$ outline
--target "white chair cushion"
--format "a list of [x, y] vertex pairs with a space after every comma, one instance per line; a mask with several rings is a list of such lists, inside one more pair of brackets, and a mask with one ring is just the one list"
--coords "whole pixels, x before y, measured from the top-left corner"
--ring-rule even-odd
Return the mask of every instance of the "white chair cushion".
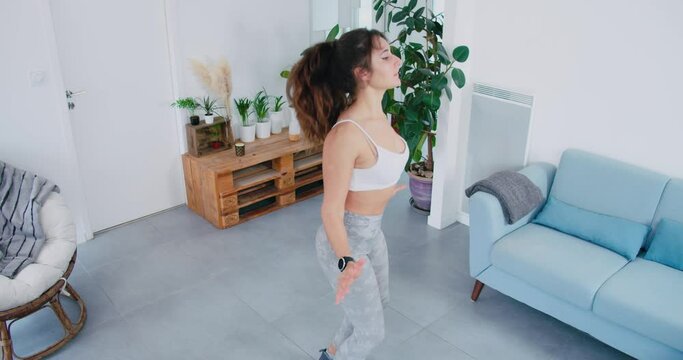
[[40, 251], [34, 263], [26, 266], [13, 280], [0, 275], [0, 311], [7, 310], [27, 303], [37, 298], [62, 277], [76, 248], [76, 233], [72, 215], [60, 193], [52, 192], [48, 197], [40, 211], [40, 220], [46, 237], [46, 241]]

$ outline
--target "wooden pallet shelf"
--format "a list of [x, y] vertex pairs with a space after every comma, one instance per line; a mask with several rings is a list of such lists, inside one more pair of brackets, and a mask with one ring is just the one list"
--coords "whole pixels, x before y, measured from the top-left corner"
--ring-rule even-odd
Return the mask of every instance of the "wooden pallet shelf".
[[319, 153], [314, 155], [294, 160], [294, 167], [295, 173], [315, 166], [322, 165], [322, 155], [323, 154]]
[[265, 139], [246, 144], [246, 155], [238, 158], [232, 149], [200, 157], [183, 154], [183, 161], [188, 207], [219, 228], [227, 228], [319, 194], [323, 191], [322, 180], [322, 146], [303, 140], [295, 142], [289, 141], [287, 133], [283, 132]]

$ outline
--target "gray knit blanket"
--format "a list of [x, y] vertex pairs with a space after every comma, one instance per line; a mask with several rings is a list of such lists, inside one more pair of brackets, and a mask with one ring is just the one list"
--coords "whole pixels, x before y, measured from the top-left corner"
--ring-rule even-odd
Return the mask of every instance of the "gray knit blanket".
[[543, 196], [539, 188], [525, 176], [517, 172], [509, 171], [501, 171], [475, 183], [465, 190], [467, 197], [471, 197], [475, 192], [480, 191], [488, 193], [496, 197], [500, 202], [506, 222], [510, 224], [514, 223], [526, 215], [540, 205], [544, 200]]
[[46, 238], [39, 220], [39, 211], [50, 192], [55, 191], [59, 192], [59, 188], [53, 183], [43, 178], [26, 171], [17, 169], [5, 163], [0, 160], [0, 275], [13, 278], [24, 268], [35, 261], [36, 257], [45, 242]]

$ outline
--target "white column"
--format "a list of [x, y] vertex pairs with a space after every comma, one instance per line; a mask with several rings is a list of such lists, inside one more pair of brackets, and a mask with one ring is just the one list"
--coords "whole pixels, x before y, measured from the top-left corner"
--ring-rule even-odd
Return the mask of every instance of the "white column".
[[428, 224], [438, 229], [442, 229], [458, 221], [468, 224], [468, 220], [461, 210], [460, 204], [464, 195], [464, 174], [472, 93], [472, 80], [469, 76], [475, 50], [473, 46], [474, 18], [476, 5], [475, 0], [455, 0], [446, 2], [444, 12], [444, 46], [451, 51], [459, 45], [467, 45], [471, 51], [471, 55], [467, 62], [457, 66], [465, 72], [467, 83], [463, 89], [459, 89], [452, 83], [451, 88], [454, 97], [449, 103], [445, 94], [442, 98], [442, 106], [438, 113], [437, 145], [434, 149], [434, 156], [435, 164], [432, 193], [431, 212], [428, 218]]

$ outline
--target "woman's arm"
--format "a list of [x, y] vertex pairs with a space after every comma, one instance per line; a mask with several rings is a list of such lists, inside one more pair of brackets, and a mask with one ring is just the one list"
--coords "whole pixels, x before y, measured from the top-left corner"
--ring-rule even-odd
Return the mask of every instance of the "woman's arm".
[[324, 186], [323, 201], [321, 209], [321, 216], [324, 228], [331, 246], [337, 257], [352, 256], [343, 221], [344, 217], [345, 203], [349, 189], [349, 185], [358, 150], [352, 128], [342, 125], [332, 129], [326, 137], [323, 148], [323, 180]]

